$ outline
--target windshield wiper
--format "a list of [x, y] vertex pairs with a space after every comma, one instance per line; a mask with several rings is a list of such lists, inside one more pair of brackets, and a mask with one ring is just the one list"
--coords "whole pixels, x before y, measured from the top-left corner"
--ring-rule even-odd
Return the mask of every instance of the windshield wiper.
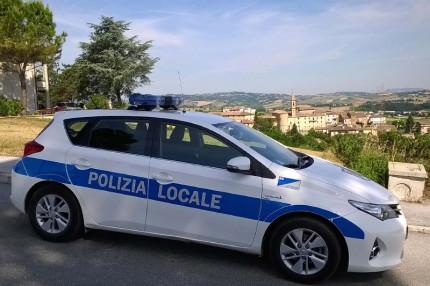
[[299, 169], [301, 169], [310, 166], [313, 162], [313, 158], [308, 155], [304, 154], [301, 156], [299, 156], [298, 161]]
[[296, 164], [290, 163], [282, 165], [285, 167], [296, 169], [301, 169], [305, 168], [309, 166], [313, 163], [313, 158], [305, 154], [301, 154], [299, 155], [298, 156], [297, 162]]

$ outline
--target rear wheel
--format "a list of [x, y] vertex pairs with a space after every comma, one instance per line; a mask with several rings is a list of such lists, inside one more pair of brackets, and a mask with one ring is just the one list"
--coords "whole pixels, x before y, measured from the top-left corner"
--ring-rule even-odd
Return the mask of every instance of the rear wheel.
[[310, 218], [296, 218], [284, 222], [275, 229], [271, 237], [269, 248], [272, 262], [280, 269], [282, 273], [290, 279], [299, 282], [308, 283], [321, 281], [330, 277], [338, 269], [341, 259], [341, 246], [336, 236], [330, 228], [324, 223], [318, 220]]
[[83, 221], [80, 209], [78, 203], [73, 195], [64, 187], [60, 185], [47, 185], [42, 187], [34, 193], [29, 203], [28, 213], [30, 222], [35, 231], [44, 239], [49, 241], [58, 242], [70, 240], [83, 234]]

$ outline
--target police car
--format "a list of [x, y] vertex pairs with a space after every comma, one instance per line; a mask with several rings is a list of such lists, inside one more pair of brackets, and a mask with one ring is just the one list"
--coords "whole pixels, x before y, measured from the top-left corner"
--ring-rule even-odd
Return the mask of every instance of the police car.
[[86, 229], [99, 229], [187, 240], [236, 250], [258, 255], [268, 255], [276, 267], [290, 279], [301, 282], [315, 282], [329, 277], [340, 268], [353, 272], [375, 272], [389, 269], [401, 264], [403, 244], [407, 234], [407, 225], [397, 197], [381, 186], [348, 169], [324, 160], [291, 150], [261, 133], [229, 119], [209, 114], [172, 110], [145, 111], [137, 110], [90, 110], [57, 112], [53, 120], [36, 139], [26, 144], [23, 158], [16, 164], [12, 172], [11, 202], [21, 211], [28, 214], [32, 227], [45, 240], [58, 242], [80, 237]]

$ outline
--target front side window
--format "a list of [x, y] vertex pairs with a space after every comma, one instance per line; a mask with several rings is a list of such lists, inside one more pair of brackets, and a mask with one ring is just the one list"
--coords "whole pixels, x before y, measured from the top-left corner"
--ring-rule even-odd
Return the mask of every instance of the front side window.
[[147, 143], [147, 138], [149, 126], [149, 121], [141, 119], [129, 119], [113, 118], [111, 119], [101, 119], [94, 127], [91, 132], [88, 146], [95, 148], [109, 150], [129, 153], [143, 155], [145, 151], [145, 147]]
[[280, 165], [285, 166], [291, 166], [299, 164], [299, 157], [293, 152], [284, 146], [263, 134], [255, 130], [237, 122], [231, 120], [231, 122], [215, 124], [214, 126], [238, 140], [257, 152], [269, 160]]
[[208, 132], [197, 127], [179, 124], [167, 123], [161, 123], [159, 149], [159, 158], [201, 165], [206, 166], [226, 169], [227, 162], [234, 157], [243, 156], [241, 152], [225, 143]]

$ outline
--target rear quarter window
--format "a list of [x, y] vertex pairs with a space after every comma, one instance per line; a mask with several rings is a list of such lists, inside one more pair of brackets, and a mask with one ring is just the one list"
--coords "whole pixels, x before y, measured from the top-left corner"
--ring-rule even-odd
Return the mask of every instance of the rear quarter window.
[[65, 126], [66, 132], [72, 144], [77, 145], [86, 145], [87, 139], [88, 130], [90, 129], [92, 120], [89, 118], [74, 118], [76, 119], [71, 119], [65, 120]]

